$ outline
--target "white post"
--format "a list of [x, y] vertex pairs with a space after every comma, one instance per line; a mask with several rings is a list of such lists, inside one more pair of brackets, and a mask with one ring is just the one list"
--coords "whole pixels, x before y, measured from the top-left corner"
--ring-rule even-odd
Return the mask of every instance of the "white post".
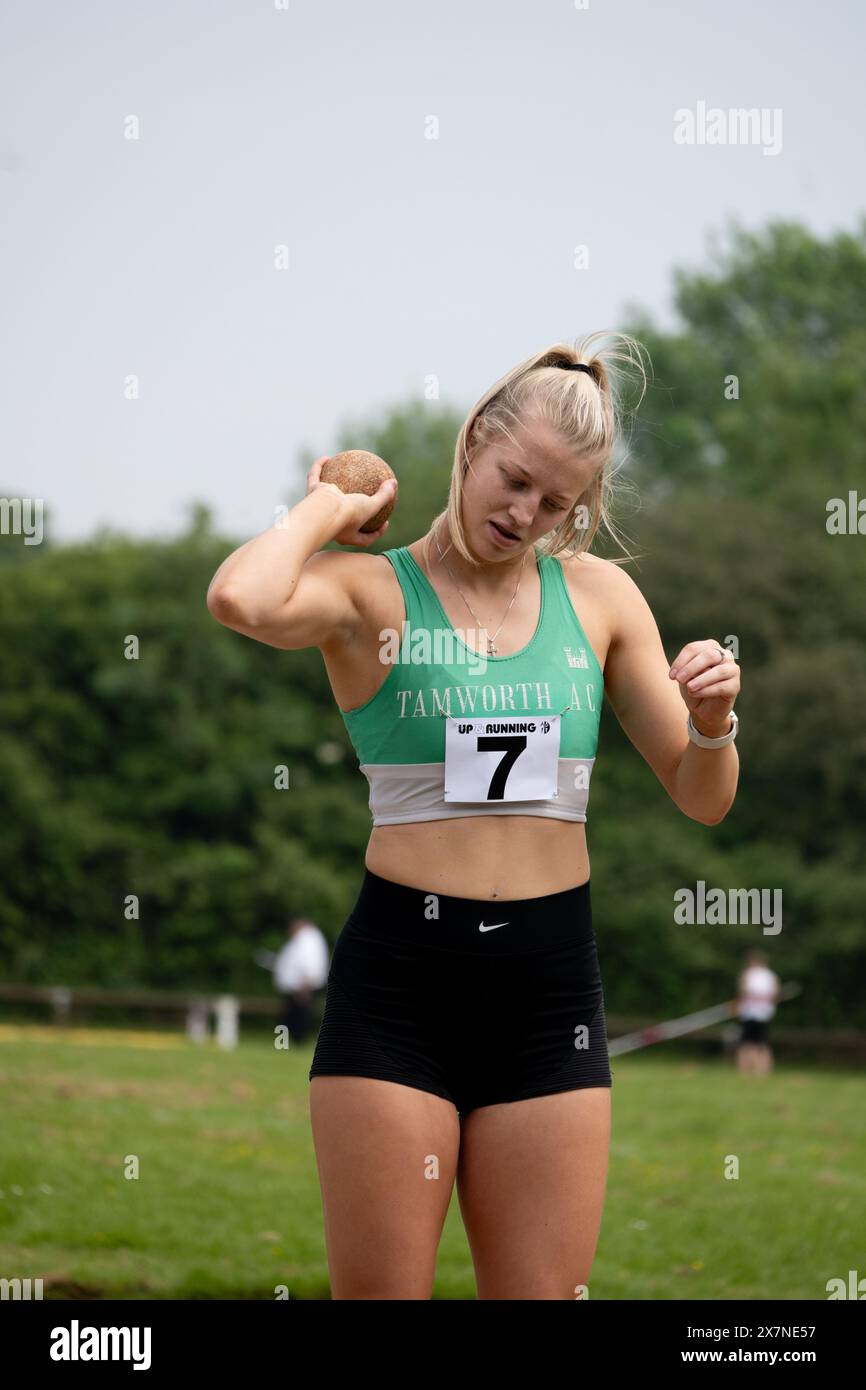
[[195, 999], [190, 1002], [186, 1017], [186, 1035], [192, 1042], [201, 1043], [207, 1040], [209, 1033], [209, 1008], [207, 999]]
[[219, 1047], [231, 1050], [237, 1046], [238, 1034], [239, 1001], [235, 996], [224, 995], [217, 998], [214, 1005], [216, 1014], [216, 1040]]
[[54, 1012], [54, 1019], [56, 1023], [65, 1025], [69, 1015], [72, 999], [72, 992], [70, 988], [63, 986], [51, 988], [51, 1001]]

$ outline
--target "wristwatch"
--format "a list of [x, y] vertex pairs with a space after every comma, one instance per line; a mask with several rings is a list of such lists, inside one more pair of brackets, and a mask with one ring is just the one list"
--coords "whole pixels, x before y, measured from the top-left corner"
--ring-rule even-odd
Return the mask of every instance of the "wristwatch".
[[712, 738], [700, 733], [694, 726], [691, 713], [689, 713], [687, 724], [688, 735], [691, 741], [700, 747], [710, 749], [717, 749], [725, 746], [730, 743], [736, 738], [738, 726], [738, 717], [733, 710], [729, 712], [732, 725], [728, 732], [718, 738]]

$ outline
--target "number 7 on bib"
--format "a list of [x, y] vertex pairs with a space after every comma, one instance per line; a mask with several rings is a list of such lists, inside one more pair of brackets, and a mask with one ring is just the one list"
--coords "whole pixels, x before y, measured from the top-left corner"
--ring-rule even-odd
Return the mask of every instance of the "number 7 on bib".
[[446, 727], [445, 778], [444, 801], [449, 802], [484, 802], [546, 800], [558, 796], [558, 763], [560, 743], [560, 715], [538, 714], [520, 718], [448, 719]]

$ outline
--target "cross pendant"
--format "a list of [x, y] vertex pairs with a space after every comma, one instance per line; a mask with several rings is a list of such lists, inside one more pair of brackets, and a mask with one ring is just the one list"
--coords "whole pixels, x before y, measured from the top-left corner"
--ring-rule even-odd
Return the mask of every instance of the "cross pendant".
[[488, 638], [488, 655], [497, 655], [497, 649], [494, 644], [492, 640]]

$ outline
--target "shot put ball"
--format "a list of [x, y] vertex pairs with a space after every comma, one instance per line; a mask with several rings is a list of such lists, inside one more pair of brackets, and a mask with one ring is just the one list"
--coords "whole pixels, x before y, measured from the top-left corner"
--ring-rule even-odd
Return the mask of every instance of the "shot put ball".
[[[348, 450], [328, 458], [322, 467], [319, 477], [319, 481], [335, 484], [342, 492], [374, 495], [385, 479], [397, 477], [389, 465], [381, 458], [369, 452], [360, 450]], [[359, 528], [363, 533], [370, 533], [379, 529], [390, 516], [395, 506], [396, 490], [394, 496], [372, 518]]]

